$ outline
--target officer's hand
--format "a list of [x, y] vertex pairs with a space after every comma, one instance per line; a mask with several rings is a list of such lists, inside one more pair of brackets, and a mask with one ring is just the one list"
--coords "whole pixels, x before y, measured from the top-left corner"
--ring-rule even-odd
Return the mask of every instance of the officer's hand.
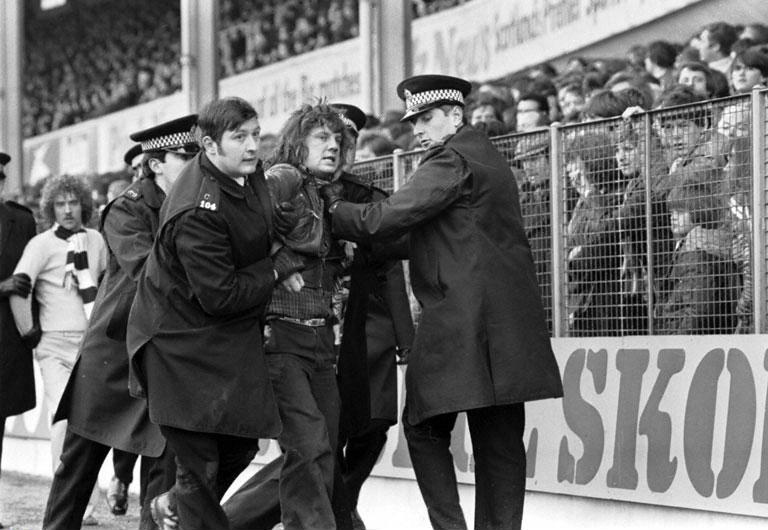
[[32, 288], [31, 278], [26, 273], [17, 273], [0, 282], [0, 297], [8, 297], [12, 295], [16, 295], [25, 298], [28, 296]]
[[298, 222], [300, 217], [300, 208], [293, 202], [288, 202], [287, 201], [276, 205], [273, 211], [273, 224], [277, 233], [283, 235], [287, 235], [294, 229]]
[[34, 349], [38, 344], [41, 338], [42, 332], [39, 325], [35, 325], [31, 330], [21, 337], [21, 341], [24, 346], [29, 349]]
[[336, 203], [343, 200], [343, 194], [344, 188], [341, 182], [336, 181], [325, 185], [320, 188], [319, 192], [324, 201], [326, 211], [330, 212], [332, 206]]
[[293, 273], [284, 280], [281, 283], [284, 288], [291, 292], [296, 293], [300, 292], [304, 285], [303, 276], [298, 272]]
[[276, 281], [281, 282], [294, 273], [303, 269], [305, 265], [303, 260], [300, 255], [296, 254], [287, 247], [283, 245], [272, 257], [273, 263], [273, 267], [276, 273]]

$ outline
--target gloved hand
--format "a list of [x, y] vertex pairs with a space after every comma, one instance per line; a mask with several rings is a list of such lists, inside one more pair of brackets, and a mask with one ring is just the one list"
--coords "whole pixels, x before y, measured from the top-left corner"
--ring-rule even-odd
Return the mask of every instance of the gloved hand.
[[28, 296], [32, 288], [31, 278], [26, 273], [17, 273], [0, 282], [0, 297], [8, 297], [12, 295], [16, 295], [25, 298]]
[[273, 224], [276, 232], [281, 235], [288, 235], [296, 226], [300, 218], [300, 212], [301, 210], [295, 202], [290, 202], [286, 201], [276, 205], [273, 211]]
[[343, 196], [344, 188], [341, 182], [336, 181], [325, 185], [320, 188], [319, 192], [324, 201], [325, 209], [330, 213], [332, 206], [336, 203], [343, 200]]
[[276, 282], [280, 282], [295, 272], [302, 270], [305, 266], [304, 262], [301, 256], [295, 253], [285, 246], [282, 246], [272, 257], [273, 263], [273, 267], [277, 274]]
[[39, 343], [41, 338], [42, 332], [39, 325], [35, 325], [31, 330], [21, 337], [21, 341], [23, 345], [29, 349], [34, 349]]

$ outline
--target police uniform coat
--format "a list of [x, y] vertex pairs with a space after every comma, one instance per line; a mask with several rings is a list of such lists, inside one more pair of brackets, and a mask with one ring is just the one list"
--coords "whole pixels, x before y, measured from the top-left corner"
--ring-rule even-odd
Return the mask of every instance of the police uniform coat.
[[[399, 241], [385, 249], [359, 248], [350, 268], [350, 291], [345, 314], [338, 369], [339, 388], [342, 400], [342, 418], [341, 433], [352, 434], [365, 428], [371, 419], [383, 419], [394, 425], [398, 419], [396, 350], [411, 347], [413, 340], [413, 324], [405, 286], [403, 267], [400, 261], [391, 259], [391, 252], [399, 247]], [[367, 203], [386, 198], [388, 194], [350, 173], [342, 173], [340, 180], [344, 187], [344, 198], [350, 202]]]
[[276, 402], [268, 376], [262, 341], [263, 318], [275, 281], [272, 261], [269, 256], [271, 241], [271, 211], [268, 193], [261, 168], [247, 178], [243, 187], [218, 170], [201, 152], [182, 171], [161, 208], [159, 231], [138, 283], [136, 296], [130, 312], [127, 339], [134, 395], [147, 395], [150, 419], [155, 423], [191, 431], [231, 435], [250, 438], [275, 438], [281, 429]]
[[[10, 308], [8, 298], [0, 298], [0, 421], [9, 416], [20, 414], [35, 407], [35, 385], [31, 350], [23, 345]], [[36, 224], [31, 211], [25, 207], [10, 201], [0, 202], [0, 281], [12, 275], [27, 243], [36, 233]]]
[[131, 397], [128, 391], [129, 371], [126, 337], [129, 311], [136, 291], [136, 283], [148, 256], [158, 227], [159, 211], [166, 195], [151, 178], [142, 178], [132, 184], [119, 196], [107, 205], [101, 215], [101, 230], [107, 244], [109, 254], [107, 269], [100, 285], [87, 331], [84, 336], [76, 362], [54, 419], [69, 419], [69, 429], [87, 439], [128, 452], [156, 457], [162, 453], [166, 443], [157, 426], [149, 421], [146, 400]]
[[409, 423], [416, 424], [439, 414], [562, 396], [562, 386], [544, 317], [530, 246], [524, 233], [517, 187], [507, 162], [483, 134], [466, 125], [444, 142], [427, 150], [413, 177], [389, 198], [366, 206], [340, 202], [332, 215], [334, 231], [339, 237], [355, 240], [392, 236], [410, 231], [410, 270], [412, 289], [423, 308], [406, 374], [406, 403]]

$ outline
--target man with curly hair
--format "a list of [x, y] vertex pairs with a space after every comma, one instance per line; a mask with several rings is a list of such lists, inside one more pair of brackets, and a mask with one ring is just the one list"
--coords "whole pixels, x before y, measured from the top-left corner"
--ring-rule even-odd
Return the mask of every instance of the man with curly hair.
[[[100, 232], [83, 226], [90, 220], [93, 210], [90, 186], [80, 178], [65, 175], [50, 178], [43, 187], [40, 207], [42, 215], [51, 228], [37, 235], [28, 242], [13, 274], [26, 274], [30, 278], [34, 296], [30, 298], [11, 297], [11, 305], [19, 332], [32, 344], [36, 343], [35, 356], [40, 366], [44, 387], [44, 402], [50, 415], [56, 411], [76, 359], [80, 342], [87, 327], [97, 290], [97, 283], [106, 267], [106, 247]], [[51, 428], [51, 449], [53, 471], [58, 467], [67, 425], [67, 421], [56, 421]], [[32, 316], [32, 298], [39, 306], [39, 319]]]

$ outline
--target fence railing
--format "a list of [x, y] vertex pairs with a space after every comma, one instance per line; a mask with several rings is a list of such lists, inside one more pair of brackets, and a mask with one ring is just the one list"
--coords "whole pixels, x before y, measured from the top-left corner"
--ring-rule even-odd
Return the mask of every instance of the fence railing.
[[[766, 141], [768, 92], [756, 90], [749, 94], [636, 114], [626, 119], [620, 118], [563, 126], [493, 138], [493, 143], [508, 160], [519, 189], [524, 224], [531, 247], [544, 306], [553, 336], [615, 336], [634, 335], [766, 333], [766, 280], [768, 245], [765, 235], [767, 208], [768, 145]], [[398, 188], [416, 169], [422, 152], [414, 151], [357, 163], [354, 171], [388, 192]]]

